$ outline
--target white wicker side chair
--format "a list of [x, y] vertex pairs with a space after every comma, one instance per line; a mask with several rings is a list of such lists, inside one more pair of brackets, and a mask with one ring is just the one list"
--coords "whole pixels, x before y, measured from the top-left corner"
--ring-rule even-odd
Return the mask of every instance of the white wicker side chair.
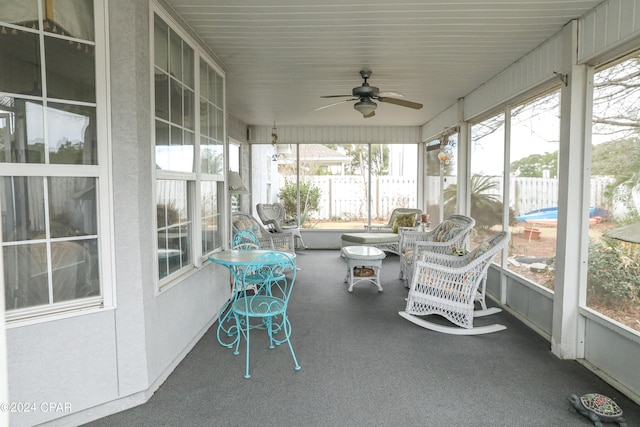
[[475, 225], [475, 220], [468, 216], [457, 214], [452, 214], [432, 230], [424, 231], [408, 228], [404, 228], [400, 230], [400, 241], [399, 245], [400, 261], [400, 278], [404, 280], [405, 287], [409, 287], [409, 282], [412, 276], [414, 260], [417, 260], [421, 253], [427, 251], [443, 254], [452, 254], [454, 250], [463, 249], [466, 241], [467, 237]]
[[[495, 307], [487, 309], [484, 301], [487, 275], [487, 271], [494, 259], [506, 246], [510, 239], [510, 232], [502, 231], [485, 240], [474, 250], [462, 256], [438, 254], [426, 251], [417, 262], [414, 270], [405, 310], [398, 312], [401, 316], [421, 327], [444, 333], [460, 335], [475, 335], [496, 332], [506, 329], [505, 325], [495, 324], [477, 327], [472, 326], [474, 317], [486, 316], [500, 312], [500, 308]], [[419, 317], [433, 314], [438, 314], [458, 326], [449, 326], [431, 322]], [[475, 301], [480, 301], [482, 308], [475, 311]]]

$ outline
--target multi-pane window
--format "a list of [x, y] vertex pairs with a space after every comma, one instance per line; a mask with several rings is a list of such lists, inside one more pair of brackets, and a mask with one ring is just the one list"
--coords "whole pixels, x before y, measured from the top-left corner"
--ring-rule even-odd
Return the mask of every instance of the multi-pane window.
[[154, 51], [155, 55], [155, 129], [156, 165], [159, 170], [181, 172], [194, 172], [195, 121], [194, 70], [194, 49], [184, 41], [163, 21], [156, 14], [155, 21]]
[[505, 114], [501, 113], [471, 126], [471, 174], [468, 188], [469, 196], [469, 215], [476, 220], [475, 228], [476, 232], [471, 236], [470, 249], [474, 248], [481, 242], [502, 229], [503, 221], [504, 147], [505, 123]]
[[[512, 260], [506, 267], [542, 286], [553, 289], [555, 267], [558, 194], [558, 165], [560, 118], [560, 90], [555, 90], [508, 108], [503, 112], [473, 125], [471, 129], [471, 176], [469, 189], [470, 214], [476, 221], [476, 232], [471, 239], [471, 248], [489, 235], [501, 230], [507, 223], [512, 234], [508, 252]], [[506, 143], [510, 147], [509, 170], [504, 173], [504, 149]], [[509, 189], [508, 209], [503, 206], [504, 188], [506, 184]], [[505, 132], [507, 124], [510, 132]], [[506, 141], [505, 134], [510, 135]]]
[[200, 57], [195, 46], [182, 36], [158, 14], [154, 14], [153, 43], [154, 60], [155, 152], [157, 244], [158, 278], [162, 285], [170, 283], [173, 277], [197, 264], [201, 258], [221, 245], [221, 183], [224, 177], [224, 78], [204, 58]]
[[638, 317], [640, 310], [640, 139], [638, 133], [640, 94], [640, 55], [637, 51], [633, 56], [614, 64], [607, 65], [594, 74], [591, 162], [589, 170], [591, 174], [589, 212], [584, 212], [584, 218], [589, 217], [589, 237], [587, 287], [587, 306], [594, 310], [640, 332]]
[[558, 164], [560, 125], [560, 91], [556, 90], [511, 108], [510, 156], [509, 187], [509, 202], [511, 238], [511, 254], [517, 262], [506, 265], [509, 269], [546, 288], [554, 288], [558, 209]]
[[426, 144], [425, 148], [426, 154], [424, 184], [425, 186], [426, 212], [429, 216], [429, 220], [432, 224], [436, 225], [443, 221], [443, 219], [456, 212], [457, 208], [457, 159], [458, 133], [446, 133], [439, 138]]
[[223, 90], [223, 78], [214, 70], [201, 58], [200, 63], [200, 137], [201, 169], [202, 173], [219, 175], [223, 173], [224, 159], [223, 143], [224, 139]]
[[85, 300], [85, 304], [100, 304], [102, 294], [100, 245], [104, 243], [99, 219], [98, 202], [105, 165], [100, 165], [99, 148], [105, 144], [98, 132], [98, 89], [96, 85], [96, 55], [93, 2], [74, 3], [26, 0], [18, 2], [7, 1], [0, 4], [0, 96], [0, 186], [1, 232], [6, 308], [10, 316], [18, 318], [34, 313], [12, 314], [18, 309], [37, 307], [39, 314], [64, 309], [64, 303], [75, 300]]
[[292, 144], [291, 154], [278, 154], [272, 146], [260, 145], [252, 147], [255, 164], [265, 164], [269, 173], [253, 184], [252, 193], [254, 203], [267, 203], [277, 201], [283, 204], [289, 217], [298, 217], [303, 228], [333, 229], [346, 228], [361, 229], [370, 222], [379, 224], [386, 223], [393, 209], [399, 207], [417, 207], [417, 184], [418, 144]]

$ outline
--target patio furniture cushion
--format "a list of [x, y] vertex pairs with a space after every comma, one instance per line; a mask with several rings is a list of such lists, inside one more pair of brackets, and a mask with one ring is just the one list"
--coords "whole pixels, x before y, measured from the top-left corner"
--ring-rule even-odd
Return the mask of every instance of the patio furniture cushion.
[[414, 212], [409, 214], [398, 214], [395, 218], [392, 227], [392, 231], [397, 234], [399, 227], [412, 227], [415, 225], [416, 215]]
[[404, 215], [411, 214], [414, 220], [409, 226], [413, 227], [419, 224], [422, 212], [420, 209], [408, 208], [395, 208], [392, 212], [387, 224], [379, 225], [365, 225], [366, 230], [369, 232], [394, 232], [393, 227], [395, 219], [398, 215]]
[[455, 223], [453, 221], [449, 220], [444, 220], [441, 225], [434, 238], [433, 241], [438, 242], [442, 242], [448, 240], [450, 240], [446, 238], [451, 235], [450, 234], [451, 230], [455, 227]]
[[491, 249], [491, 245], [488, 241], [483, 241], [475, 250], [473, 255], [469, 260], [469, 262], [471, 262], [478, 258], [485, 253], [490, 249]]
[[342, 240], [356, 243], [373, 245], [377, 244], [394, 243], [399, 241], [399, 235], [392, 233], [347, 233], [342, 235]]
[[247, 230], [253, 232], [258, 238], [262, 237], [261, 235], [260, 228], [259, 224], [255, 220], [244, 218], [236, 218], [233, 222], [234, 226], [239, 230]]

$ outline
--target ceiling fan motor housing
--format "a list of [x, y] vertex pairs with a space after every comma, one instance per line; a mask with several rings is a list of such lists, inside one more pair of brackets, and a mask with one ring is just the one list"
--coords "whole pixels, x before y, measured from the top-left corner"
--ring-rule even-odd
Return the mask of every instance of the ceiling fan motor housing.
[[364, 83], [362, 86], [356, 87], [352, 89], [352, 95], [356, 97], [362, 98], [363, 97], [372, 97], [379, 93], [379, 88], [371, 86], [370, 87], [368, 83]]

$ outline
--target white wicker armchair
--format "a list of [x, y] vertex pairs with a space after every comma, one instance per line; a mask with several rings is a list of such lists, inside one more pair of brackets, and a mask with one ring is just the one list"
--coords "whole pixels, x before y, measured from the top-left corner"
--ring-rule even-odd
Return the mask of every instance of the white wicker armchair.
[[400, 252], [400, 278], [404, 280], [407, 288], [412, 276], [414, 260], [416, 260], [422, 252], [429, 251], [442, 254], [452, 254], [454, 250], [464, 248], [467, 237], [475, 224], [475, 220], [470, 217], [457, 214], [452, 214], [432, 230], [427, 231], [423, 231], [407, 228], [400, 229], [399, 254]]
[[[398, 313], [404, 318], [422, 327], [439, 332], [462, 335], [474, 335], [494, 332], [506, 329], [503, 325], [495, 324], [473, 328], [473, 318], [501, 312], [499, 308], [487, 308], [484, 302], [487, 271], [493, 260], [508, 243], [510, 238], [510, 232], [503, 231], [482, 242], [476, 249], [462, 256], [438, 254], [426, 251], [417, 262], [414, 270], [405, 310]], [[430, 322], [419, 317], [432, 314], [441, 315], [457, 326], [448, 326]], [[474, 310], [476, 301], [480, 302], [482, 309]]]

